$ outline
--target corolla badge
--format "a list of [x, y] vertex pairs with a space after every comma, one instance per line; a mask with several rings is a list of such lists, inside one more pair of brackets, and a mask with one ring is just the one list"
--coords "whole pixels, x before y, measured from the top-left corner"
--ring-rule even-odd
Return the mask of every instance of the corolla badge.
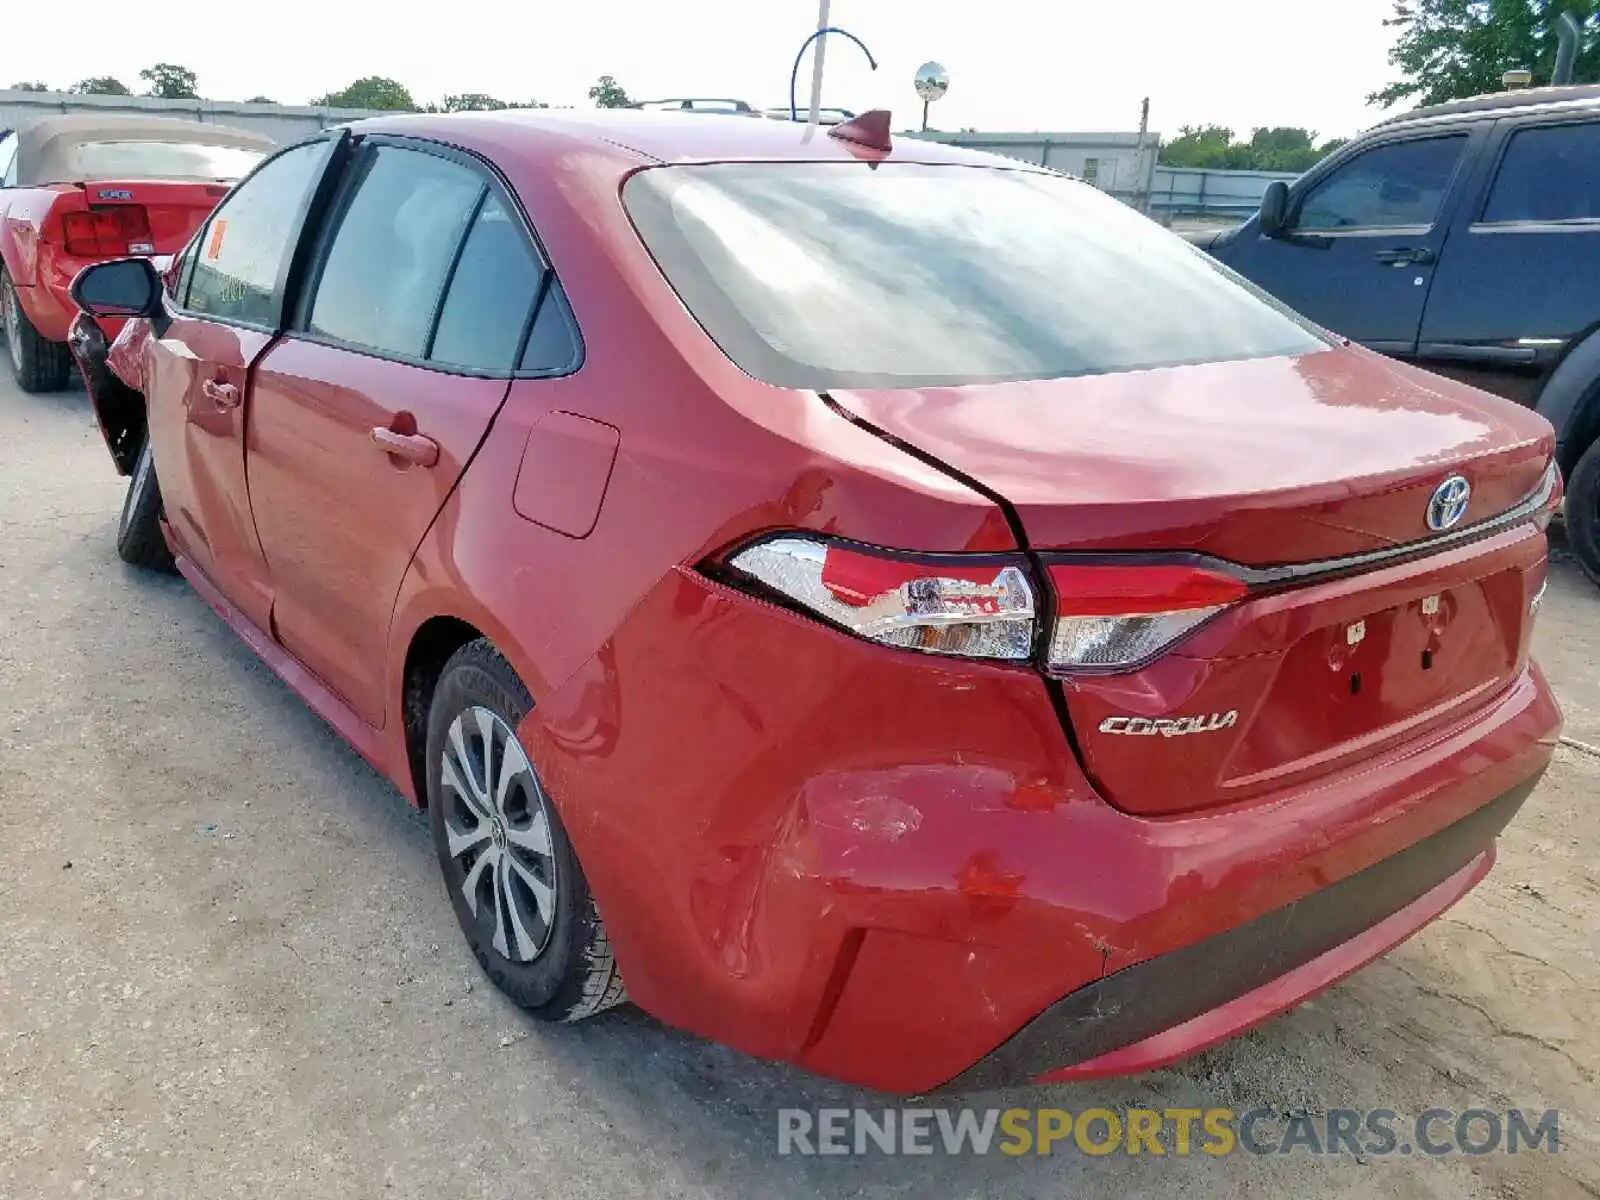
[[1238, 719], [1237, 709], [1224, 712], [1174, 718], [1148, 718], [1128, 716], [1111, 716], [1102, 721], [1098, 728], [1101, 733], [1120, 735], [1172, 737], [1219, 731], [1234, 726]]
[[1428, 504], [1426, 518], [1428, 527], [1435, 532], [1445, 531], [1457, 524], [1466, 513], [1471, 495], [1471, 487], [1467, 480], [1458, 474], [1446, 479], [1434, 490]]

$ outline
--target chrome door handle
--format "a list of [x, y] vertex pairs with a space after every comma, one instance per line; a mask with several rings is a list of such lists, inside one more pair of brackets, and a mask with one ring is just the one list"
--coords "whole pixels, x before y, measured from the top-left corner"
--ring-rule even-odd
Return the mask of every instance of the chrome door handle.
[[439, 460], [439, 446], [434, 440], [424, 435], [400, 433], [389, 428], [380, 426], [371, 429], [371, 437], [374, 443], [390, 455], [407, 463], [430, 468]]
[[1379, 251], [1375, 254], [1378, 262], [1398, 268], [1417, 265], [1427, 265], [1435, 262], [1435, 253], [1427, 247], [1403, 247]]

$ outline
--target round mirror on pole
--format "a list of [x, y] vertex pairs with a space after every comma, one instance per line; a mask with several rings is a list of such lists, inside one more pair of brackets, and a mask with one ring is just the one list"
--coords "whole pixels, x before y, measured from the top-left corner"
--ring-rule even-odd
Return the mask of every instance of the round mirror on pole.
[[914, 86], [916, 93], [923, 102], [922, 132], [926, 132], [928, 128], [928, 108], [931, 103], [943, 97], [949, 89], [949, 76], [945, 68], [937, 62], [929, 61], [918, 68], [914, 78]]

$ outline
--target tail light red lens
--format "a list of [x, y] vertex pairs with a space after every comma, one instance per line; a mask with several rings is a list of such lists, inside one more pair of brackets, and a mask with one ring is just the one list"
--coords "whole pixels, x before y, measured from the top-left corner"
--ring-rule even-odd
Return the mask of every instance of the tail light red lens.
[[739, 550], [727, 560], [731, 567], [813, 614], [862, 637], [888, 645], [939, 654], [1021, 661], [1031, 658], [1036, 630], [1036, 599], [1021, 560], [998, 559], [991, 556], [917, 558], [795, 535], [768, 539]]
[[154, 249], [147, 211], [137, 204], [116, 206], [63, 213], [64, 246], [70, 255], [83, 258], [106, 258], [153, 253]]
[[1195, 566], [1164, 564], [1056, 564], [1048, 568], [1058, 608], [1046, 661], [1052, 673], [1107, 672], [1132, 669], [1144, 663], [1247, 594], [1248, 585], [1233, 576]]
[[1025, 558], [987, 555], [913, 555], [797, 534], [767, 538], [737, 550], [725, 560], [746, 586], [753, 583], [803, 610], [856, 635], [888, 645], [925, 652], [1019, 662], [1032, 660], [1047, 628], [1050, 636], [1044, 665], [1054, 674], [1126, 671], [1140, 666], [1249, 592], [1246, 583], [1228, 574], [1191, 565], [1057, 563], [1047, 567], [1056, 599], [1055, 619], [1045, 622]]

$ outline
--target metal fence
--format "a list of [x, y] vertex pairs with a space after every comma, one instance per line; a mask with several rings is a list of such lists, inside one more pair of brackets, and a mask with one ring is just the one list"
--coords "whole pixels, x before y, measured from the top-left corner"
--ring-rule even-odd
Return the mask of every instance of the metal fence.
[[1160, 134], [1043, 132], [1017, 133], [975, 132], [929, 133], [921, 137], [1020, 159], [1076, 175], [1166, 224], [1177, 218], [1243, 219], [1256, 211], [1269, 182], [1295, 179], [1292, 173], [1181, 168], [1156, 165]]
[[1291, 181], [1298, 177], [1291, 173], [1180, 168], [1157, 166], [1152, 177], [1148, 212], [1155, 218], [1168, 220], [1178, 217], [1225, 217], [1243, 220], [1256, 211], [1268, 184], [1276, 180]]

